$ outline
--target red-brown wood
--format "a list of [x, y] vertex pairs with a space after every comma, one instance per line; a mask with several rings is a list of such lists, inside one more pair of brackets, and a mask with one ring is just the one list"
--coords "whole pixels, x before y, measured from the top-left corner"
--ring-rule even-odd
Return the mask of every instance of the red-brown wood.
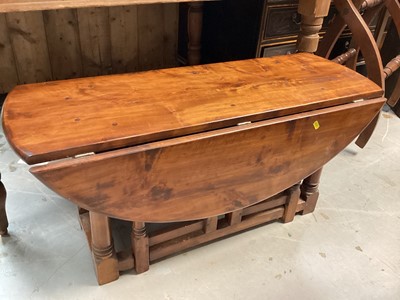
[[315, 209], [319, 195], [319, 186], [320, 180], [322, 173], [322, 168], [313, 173], [309, 177], [305, 178], [301, 186], [301, 197], [305, 202], [305, 207], [303, 211], [302, 210], [302, 214], [307, 214], [313, 212]]
[[149, 222], [162, 222], [201, 219], [240, 209], [265, 199], [300, 181], [321, 167], [351, 142], [379, 111], [385, 99], [377, 99], [348, 104], [256, 123], [147, 144], [82, 158], [68, 160], [31, 168], [31, 172], [40, 180], [62, 196], [91, 211], [99, 212], [122, 219]]
[[294, 55], [162, 70], [131, 74], [97, 77], [19, 86], [9, 94], [4, 105], [3, 116], [3, 128], [12, 147], [25, 161], [31, 164], [67, 157], [89, 152], [99, 152], [219, 128], [233, 126], [241, 122], [261, 120], [350, 102], [352, 100], [373, 98], [382, 96], [382, 90], [362, 76], [346, 68], [316, 56], [302, 53]]
[[141, 222], [133, 222], [132, 231], [132, 235], [131, 239], [132, 243], [132, 247], [135, 261], [135, 269], [138, 274], [145, 272], [149, 269], [149, 239], [146, 232], [146, 228], [145, 223]]
[[100, 214], [90, 211], [91, 240], [92, 244], [91, 247], [93, 260], [97, 278], [99, 285], [104, 284], [119, 278], [119, 269], [118, 262], [114, 248], [110, 228], [109, 219], [106, 215]]
[[285, 211], [282, 220], [285, 223], [292, 222], [295, 216], [297, 210], [298, 200], [300, 197], [300, 183], [297, 184], [293, 186], [294, 187], [289, 188], [287, 198], [285, 205]]
[[[118, 279], [118, 270], [127, 270], [135, 266], [137, 273], [147, 271], [150, 262], [176, 252], [252, 227], [280, 218], [285, 222], [291, 221], [296, 213], [313, 211], [316, 203], [321, 166], [347, 145], [378, 112], [384, 100], [378, 99], [350, 103], [354, 100], [380, 98], [382, 90], [360, 75], [322, 59], [304, 54], [290, 56], [144, 73], [74, 80], [18, 87], [9, 96], [5, 106], [3, 123], [7, 136], [15, 150], [30, 164], [54, 160], [94, 151], [94, 156], [54, 162], [30, 169], [34, 174], [61, 195], [89, 210], [82, 222], [90, 242], [99, 284]], [[299, 50], [313, 52], [319, 38], [317, 32], [328, 9], [329, 0], [300, 1], [299, 11], [303, 16], [302, 36], [299, 40]], [[131, 254], [116, 255], [109, 225], [109, 216], [133, 221], [131, 241], [135, 263]], [[202, 219], [147, 237], [145, 221], [166, 221]], [[199, 31], [191, 30], [201, 24], [201, 11], [194, 8], [189, 33], [191, 37], [192, 62], [199, 62]], [[36, 0], [8, 0], [15, 3], [38, 4]], [[92, 5], [94, 0], [79, 0], [73, 4]], [[299, 182], [310, 174], [301, 187], [303, 200], [299, 199]], [[131, 0], [136, 3], [150, 3], [154, 0]], [[235, 125], [247, 121], [260, 122], [239, 126]], [[61, 1], [40, 1], [44, 5]]]

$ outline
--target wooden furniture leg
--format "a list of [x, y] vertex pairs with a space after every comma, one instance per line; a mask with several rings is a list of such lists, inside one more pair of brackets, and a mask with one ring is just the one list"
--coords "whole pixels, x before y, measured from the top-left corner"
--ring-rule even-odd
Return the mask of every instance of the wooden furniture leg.
[[[0, 236], [3, 236], [8, 235], [8, 220], [7, 218], [5, 204], [6, 206], [6, 191], [4, 186], [2, 182], [0, 181]], [[1, 174], [0, 176], [0, 180], [1, 180]]]
[[317, 51], [319, 40], [319, 34], [318, 34], [321, 29], [324, 18], [328, 13], [330, 5], [330, 0], [299, 0], [299, 6], [298, 11], [302, 16], [301, 31], [298, 37], [297, 46], [297, 50], [300, 52], [306, 52], [313, 53]]
[[109, 219], [106, 215], [101, 214], [93, 212], [89, 212], [90, 216], [91, 231], [92, 243], [92, 256], [95, 268], [97, 279], [100, 285], [119, 279], [119, 267], [117, 258], [115, 252], [111, 234]]
[[295, 216], [297, 210], [298, 202], [300, 198], [300, 183], [298, 183], [290, 188], [288, 191], [288, 196], [287, 201], [285, 205], [285, 209], [284, 214], [282, 219], [284, 224], [285, 223], [292, 222]]
[[303, 211], [302, 212], [303, 215], [306, 214], [313, 212], [315, 209], [319, 194], [319, 190], [318, 190], [320, 179], [322, 172], [322, 168], [317, 171], [308, 177], [304, 180], [301, 186], [301, 197], [305, 202], [305, 207]]
[[203, 11], [203, 2], [195, 2], [189, 3], [188, 16], [188, 65], [196, 65], [200, 64], [201, 58], [201, 37], [202, 33]]
[[209, 233], [214, 231], [217, 230], [218, 222], [218, 218], [216, 215], [215, 217], [207, 218], [204, 222], [204, 231], [205, 233]]
[[146, 231], [145, 222], [133, 222], [132, 231], [132, 247], [134, 256], [135, 264], [135, 269], [138, 274], [145, 272], [149, 269], [149, 240]]

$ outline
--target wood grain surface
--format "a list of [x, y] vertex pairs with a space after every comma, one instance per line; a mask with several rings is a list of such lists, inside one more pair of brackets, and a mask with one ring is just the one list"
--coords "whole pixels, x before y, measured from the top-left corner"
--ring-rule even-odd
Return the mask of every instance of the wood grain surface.
[[383, 92], [379, 87], [364, 77], [353, 71], [319, 57], [307, 53], [294, 55], [162, 70], [131, 74], [107, 76], [19, 86], [9, 94], [4, 105], [3, 116], [3, 126], [10, 143], [16, 152], [29, 164], [53, 160], [90, 152], [100, 152], [183, 135], [236, 125], [241, 122], [256, 121], [350, 102], [354, 100], [381, 97]]
[[147, 0], [2, 0], [0, 3], [0, 13], [7, 12], [29, 11], [42, 10], [47, 10], [62, 9], [71, 8], [94, 7], [107, 7], [114, 6], [131, 5], [144, 4], [167, 3], [192, 2], [205, 1], [216, 1], [214, 0]]
[[122, 219], [149, 222], [163, 222], [201, 219], [237, 210], [268, 198], [295, 184], [320, 168], [351, 142], [379, 111], [386, 99], [374, 99], [277, 118], [270, 120], [177, 138], [94, 155], [89, 157], [65, 160], [31, 168], [30, 172], [58, 194], [86, 209]]

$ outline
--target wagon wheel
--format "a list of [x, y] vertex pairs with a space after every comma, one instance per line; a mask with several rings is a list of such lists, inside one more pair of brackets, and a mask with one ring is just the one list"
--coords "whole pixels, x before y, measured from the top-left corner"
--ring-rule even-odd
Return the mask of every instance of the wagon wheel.
[[[376, 42], [368, 26], [376, 15], [385, 9], [391, 16], [399, 34], [400, 32], [400, 6], [398, 0], [334, 0], [335, 5], [339, 13], [330, 24], [324, 37], [320, 43], [316, 54], [323, 57], [328, 58], [336, 42], [347, 25], [352, 33], [352, 40], [350, 44], [350, 49], [345, 53], [334, 59], [337, 63], [346, 64], [350, 68], [355, 69], [358, 55], [360, 50], [366, 63], [367, 73], [367, 77], [384, 89], [385, 87], [385, 79], [391, 75], [400, 67], [400, 57], [399, 55], [394, 58], [383, 68], [381, 56]], [[379, 116], [378, 114], [359, 136], [356, 142], [357, 145], [362, 148], [367, 144], [376, 126]], [[394, 106], [400, 95], [400, 79], [398, 79], [396, 86], [388, 102], [389, 106]]]

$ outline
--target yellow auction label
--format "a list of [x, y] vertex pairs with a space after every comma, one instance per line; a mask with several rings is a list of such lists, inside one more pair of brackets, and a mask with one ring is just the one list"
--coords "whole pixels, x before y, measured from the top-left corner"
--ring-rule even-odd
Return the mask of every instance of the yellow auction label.
[[320, 125], [318, 121], [315, 121], [313, 124], [315, 130], [318, 130], [320, 127]]

